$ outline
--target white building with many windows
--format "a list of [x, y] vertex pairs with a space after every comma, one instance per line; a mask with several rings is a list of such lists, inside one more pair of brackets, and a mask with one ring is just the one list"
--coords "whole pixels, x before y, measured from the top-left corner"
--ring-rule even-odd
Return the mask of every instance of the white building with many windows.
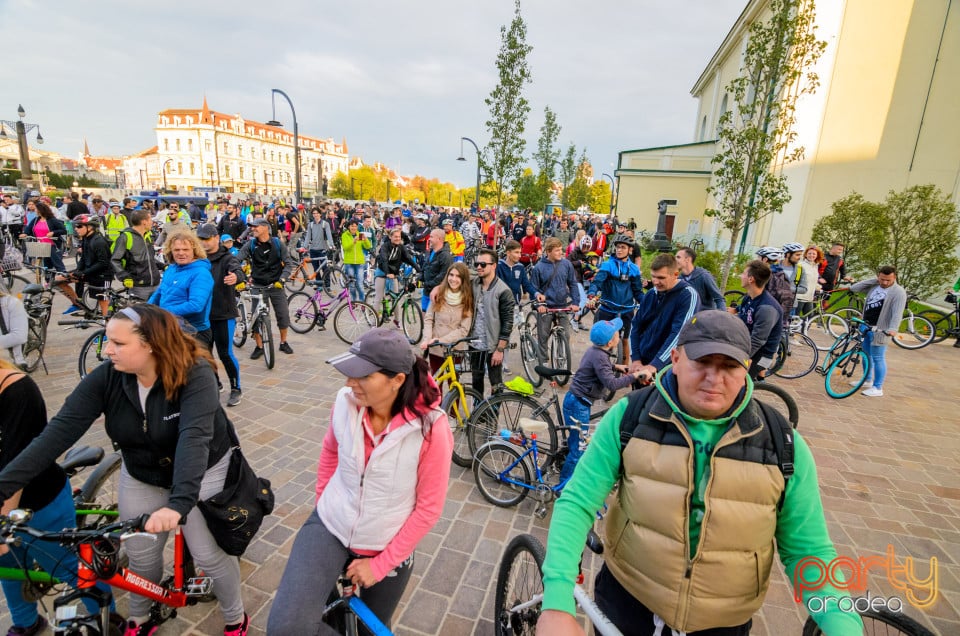
[[[156, 189], [165, 188], [185, 192], [199, 188], [216, 187], [221, 191], [269, 196], [290, 197], [295, 191], [294, 145], [292, 131], [243, 118], [240, 114], [230, 115], [210, 110], [205, 97], [201, 109], [169, 109], [159, 112], [156, 128], [157, 146], [143, 153], [125, 158], [124, 171], [127, 176], [127, 186]], [[309, 198], [321, 191], [324, 179], [328, 181], [339, 171], [348, 172], [349, 157], [345, 139], [340, 142], [299, 134], [301, 187], [303, 198]]]

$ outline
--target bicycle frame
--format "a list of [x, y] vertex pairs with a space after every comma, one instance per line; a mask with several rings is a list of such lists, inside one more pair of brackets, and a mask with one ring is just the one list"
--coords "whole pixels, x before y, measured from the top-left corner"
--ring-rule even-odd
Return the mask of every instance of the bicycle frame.
[[[444, 361], [440, 367], [434, 375], [434, 379], [439, 386], [449, 391], [457, 391], [459, 398], [459, 405], [463, 406], [464, 413], [455, 412], [455, 415], [465, 421], [469, 420], [470, 416], [470, 409], [463, 386], [459, 380], [459, 376], [456, 369], [452, 352], [452, 347], [448, 347]], [[459, 409], [458, 405], [455, 401], [453, 409]]]

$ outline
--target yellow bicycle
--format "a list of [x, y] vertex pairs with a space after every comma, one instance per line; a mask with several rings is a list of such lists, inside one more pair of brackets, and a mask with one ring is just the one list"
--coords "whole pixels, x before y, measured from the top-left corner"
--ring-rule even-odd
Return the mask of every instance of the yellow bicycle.
[[443, 394], [441, 409], [447, 414], [454, 440], [452, 460], [456, 465], [467, 468], [472, 465], [473, 456], [470, 451], [468, 442], [471, 411], [474, 405], [482, 401], [483, 397], [471, 387], [462, 385], [459, 378], [459, 373], [465, 373], [469, 356], [467, 352], [453, 349], [459, 344], [468, 342], [471, 338], [466, 338], [449, 343], [436, 342], [431, 345], [444, 348], [443, 363], [433, 376]]

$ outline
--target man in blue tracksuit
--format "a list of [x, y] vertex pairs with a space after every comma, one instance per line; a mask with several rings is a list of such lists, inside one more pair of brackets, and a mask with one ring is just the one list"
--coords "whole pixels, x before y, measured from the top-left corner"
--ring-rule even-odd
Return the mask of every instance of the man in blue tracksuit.
[[634, 319], [631, 342], [631, 372], [639, 371], [652, 378], [665, 366], [670, 364], [671, 352], [674, 348], [681, 328], [700, 308], [700, 300], [694, 288], [679, 279], [679, 270], [674, 254], [658, 254], [651, 266], [651, 276], [655, 292], [644, 295]]
[[593, 279], [587, 294], [591, 302], [595, 302], [595, 298], [598, 292], [601, 296], [596, 316], [597, 321], [610, 320], [619, 317], [622, 321], [621, 337], [624, 343], [625, 363], [629, 364], [630, 360], [626, 344], [630, 342], [631, 328], [635, 304], [640, 302], [644, 294], [643, 281], [639, 267], [630, 260], [630, 247], [633, 241], [625, 235], [619, 234], [614, 237], [614, 255], [603, 261]]

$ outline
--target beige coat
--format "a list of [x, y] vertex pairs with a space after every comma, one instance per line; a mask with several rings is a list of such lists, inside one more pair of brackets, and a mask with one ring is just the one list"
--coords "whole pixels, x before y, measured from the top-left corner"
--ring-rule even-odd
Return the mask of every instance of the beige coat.
[[[430, 342], [437, 340], [444, 343], [453, 342], [469, 336], [473, 318], [472, 313], [462, 316], [462, 305], [454, 307], [444, 303], [440, 312], [435, 312], [435, 305], [432, 301], [424, 319], [424, 327], [423, 342]], [[443, 350], [438, 347], [431, 347], [431, 353], [442, 356]], [[462, 351], [467, 349], [467, 343], [462, 343], [455, 348]]]

